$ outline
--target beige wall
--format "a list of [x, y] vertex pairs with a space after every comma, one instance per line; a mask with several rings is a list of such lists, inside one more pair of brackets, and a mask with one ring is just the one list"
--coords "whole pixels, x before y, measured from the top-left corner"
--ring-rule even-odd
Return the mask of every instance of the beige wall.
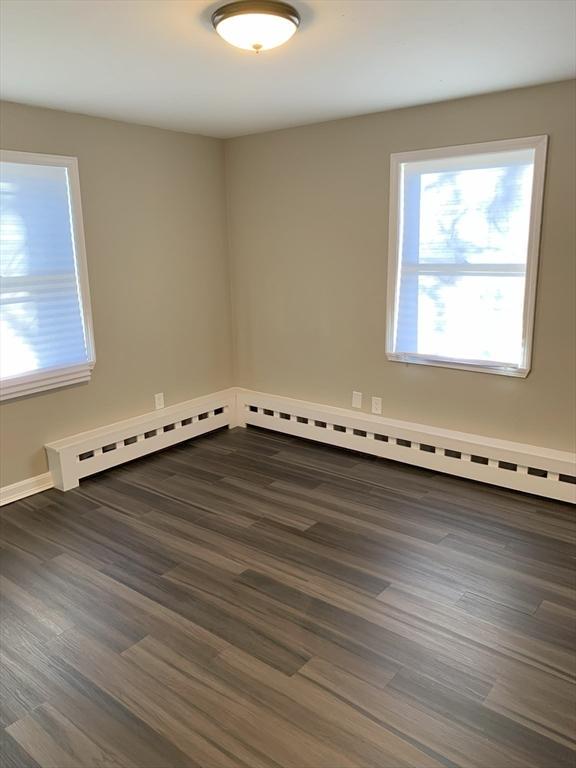
[[49, 441], [154, 409], [153, 393], [164, 391], [167, 405], [230, 386], [229, 298], [225, 232], [223, 145], [218, 140], [7, 103], [0, 109], [2, 148], [78, 156], [97, 357], [92, 382], [4, 403], [0, 410], [2, 425], [2, 486], [48, 471], [42, 445]]
[[[575, 229], [575, 89], [572, 81], [235, 139], [228, 142], [14, 104], [1, 105], [1, 141], [3, 148], [78, 156], [97, 355], [92, 382], [4, 403], [1, 407], [2, 486], [46, 472], [44, 443], [153, 409], [153, 393], [164, 391], [167, 405], [235, 384], [258, 390], [348, 407], [353, 389], [382, 397], [386, 416], [573, 451], [574, 447], [576, 355], [574, 289], [576, 282]], [[389, 156], [391, 152], [546, 133], [550, 136], [532, 372], [523, 379], [387, 362], [384, 353]]]
[[[240, 138], [227, 142], [227, 180], [234, 305], [235, 351], [235, 382], [245, 387], [350, 408], [352, 389], [382, 397], [385, 416], [567, 450], [574, 450], [576, 345], [574, 289], [576, 282], [575, 233], [575, 89], [571, 81]], [[540, 134], [550, 135], [532, 371], [526, 379], [388, 362], [384, 356], [388, 213], [389, 155], [395, 152]]]

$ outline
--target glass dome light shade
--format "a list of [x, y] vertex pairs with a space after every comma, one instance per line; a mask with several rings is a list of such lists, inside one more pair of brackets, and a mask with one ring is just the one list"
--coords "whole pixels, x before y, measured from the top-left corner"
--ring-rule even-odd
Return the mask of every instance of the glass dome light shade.
[[289, 5], [279, 2], [234, 2], [219, 9], [213, 14], [212, 21], [214, 26], [219, 35], [227, 42], [237, 47], [258, 52], [280, 46], [289, 40], [297, 30], [300, 20], [297, 11]]

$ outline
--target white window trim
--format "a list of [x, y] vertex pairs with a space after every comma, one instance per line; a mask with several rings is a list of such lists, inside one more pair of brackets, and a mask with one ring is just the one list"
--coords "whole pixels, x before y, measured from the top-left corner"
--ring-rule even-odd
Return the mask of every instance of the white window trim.
[[[391, 154], [390, 159], [390, 197], [386, 329], [386, 357], [391, 361], [457, 369], [525, 378], [530, 371], [531, 365], [537, 277], [548, 136], [536, 136]], [[401, 165], [405, 163], [477, 154], [508, 151], [521, 149], [535, 149], [534, 169], [527, 257], [523, 327], [524, 331], [523, 340], [524, 358], [518, 367], [503, 363], [457, 359], [420, 355], [416, 353], [397, 353], [393, 351], [399, 298], [400, 259], [400, 230], [402, 218]]]
[[77, 284], [82, 315], [87, 353], [87, 362], [74, 366], [61, 366], [32, 372], [18, 376], [6, 377], [0, 380], [0, 400], [5, 400], [88, 381], [96, 361], [85, 243], [81, 201], [78, 161], [76, 157], [43, 154], [6, 150], [0, 150], [0, 161], [7, 162], [65, 167], [67, 171], [70, 211]]

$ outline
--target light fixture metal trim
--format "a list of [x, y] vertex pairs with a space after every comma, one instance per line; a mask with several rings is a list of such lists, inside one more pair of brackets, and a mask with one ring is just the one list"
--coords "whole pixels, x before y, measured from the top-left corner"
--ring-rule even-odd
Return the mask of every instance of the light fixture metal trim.
[[224, 5], [219, 8], [213, 13], [211, 18], [214, 29], [217, 29], [218, 24], [226, 19], [230, 18], [237, 15], [252, 14], [267, 14], [281, 17], [290, 21], [298, 28], [300, 24], [301, 19], [297, 10], [289, 4], [275, 0], [241, 0]]

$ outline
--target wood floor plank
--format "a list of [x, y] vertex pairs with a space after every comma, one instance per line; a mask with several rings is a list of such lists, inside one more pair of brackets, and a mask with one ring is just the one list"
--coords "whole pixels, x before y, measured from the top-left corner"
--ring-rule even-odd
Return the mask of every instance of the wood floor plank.
[[443, 765], [439, 757], [430, 754], [386, 729], [336, 697], [332, 696], [307, 680], [296, 675], [288, 678], [241, 651], [233, 650], [222, 652], [217, 658], [219, 665], [232, 678], [238, 680], [242, 687], [258, 691], [265, 705], [278, 707], [280, 712], [287, 714], [287, 700], [298, 704], [299, 716], [303, 722], [316, 721], [316, 727], [333, 741], [340, 744], [342, 749], [352, 749], [364, 751], [364, 755], [359, 755], [361, 765], [383, 764], [393, 766], [417, 765], [423, 768], [432, 768]]
[[[52, 699], [53, 707], [104, 749], [121, 756], [120, 761], [129, 768], [133, 765], [137, 768], [182, 768], [189, 765], [188, 757], [167, 739], [136, 716], [124, 705], [75, 669], [60, 657], [52, 659], [62, 681]], [[79, 765], [83, 764], [81, 756], [79, 756]]]
[[159, 682], [167, 683], [175, 690], [192, 706], [212, 720], [215, 741], [223, 746], [239, 760], [255, 768], [267, 768], [271, 761], [275, 764], [297, 766], [301, 763], [302, 754], [310, 755], [313, 765], [330, 767], [337, 762], [345, 768], [353, 768], [354, 762], [343, 753], [273, 712], [260, 706], [246, 695], [245, 691], [227, 684], [224, 678], [211, 674], [210, 666], [206, 669], [192, 663], [153, 638], [148, 638], [125, 652], [123, 656], [156, 677]]
[[39, 768], [39, 764], [24, 750], [14, 738], [3, 729], [0, 733], [0, 753], [2, 757], [2, 764], [3, 768]]
[[159, 686], [154, 677], [94, 640], [90, 636], [71, 630], [62, 635], [52, 644], [50, 652], [65, 661], [78, 672], [93, 681], [95, 685], [120, 702], [138, 718], [173, 744], [186, 755], [191, 766], [213, 765], [217, 768], [234, 768], [238, 765], [223, 745], [216, 744], [206, 730], [211, 724], [205, 724], [202, 717], [194, 717], [191, 708], [187, 708], [178, 693], [167, 686]]
[[64, 495], [53, 489], [0, 510], [0, 606], [2, 617], [0, 688], [1, 766], [8, 768], [576, 768], [576, 527], [573, 507], [262, 430], [225, 429], [97, 475]]
[[466, 728], [449, 717], [434, 711], [424, 712], [415, 707], [413, 703], [388, 686], [377, 686], [373, 680], [360, 679], [348, 670], [316, 657], [306, 664], [298, 673], [374, 718], [399, 735], [435, 755], [448, 766], [475, 766], [485, 768], [489, 765], [502, 767], [525, 765], [524, 759], [501, 745], [493, 742], [481, 732]]
[[[8, 734], [17, 741], [21, 748], [35, 760], [47, 768], [77, 768], [79, 758], [60, 746], [56, 739], [49, 733], [45, 731], [32, 715], [28, 715], [6, 728]], [[84, 766], [93, 765], [91, 750], [86, 750], [83, 760]]]
[[551, 680], [549, 676], [535, 670], [529, 673], [523, 671], [521, 675], [509, 671], [500, 677], [487, 696], [485, 703], [487, 707], [518, 721], [527, 727], [536, 730], [552, 740], [556, 740], [573, 750], [576, 746], [576, 708], [574, 704], [574, 692], [573, 685], [564, 681]]
[[497, 712], [470, 698], [419, 673], [406, 669], [400, 671], [389, 684], [390, 688], [423, 705], [425, 709], [448, 715], [452, 719], [468, 728], [480, 730], [488, 736], [492, 742], [504, 745], [515, 750], [527, 765], [543, 765], [572, 767], [574, 763], [574, 752], [557, 741], [545, 737], [541, 733]]

